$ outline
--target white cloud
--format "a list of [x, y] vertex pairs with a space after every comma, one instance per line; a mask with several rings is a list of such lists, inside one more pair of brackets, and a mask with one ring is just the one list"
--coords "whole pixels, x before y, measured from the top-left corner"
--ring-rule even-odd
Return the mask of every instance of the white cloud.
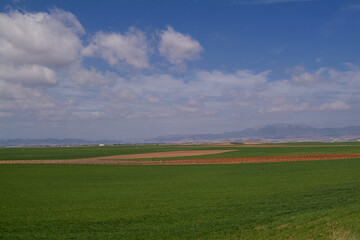
[[[328, 95], [341, 94], [343, 99], [344, 95], [348, 96], [352, 96], [357, 94], [359, 90], [360, 86], [360, 71], [355, 68], [345, 71], [339, 71], [331, 68], [327, 68], [323, 67], [313, 72], [309, 72], [304, 69], [298, 73], [292, 73], [291, 80], [289, 81], [281, 81], [278, 87], [282, 86], [284, 91], [285, 90], [289, 92], [294, 95], [304, 96], [311, 95], [315, 97], [314, 94], [318, 97], [322, 95]], [[283, 91], [285, 95], [286, 93]]]
[[85, 34], [85, 30], [81, 24], [77, 19], [76, 16], [71, 13], [60, 9], [55, 8], [51, 10], [50, 9], [50, 13], [53, 18], [58, 20], [59, 21], [65, 26], [69, 29], [78, 34]]
[[[237, 115], [249, 111], [262, 114], [277, 113], [285, 114], [289, 112], [320, 111], [328, 110], [333, 111], [348, 109], [353, 106], [346, 103], [349, 101], [354, 102], [359, 86], [360, 72], [356, 70], [346, 71], [338, 71], [328, 68], [317, 69], [313, 74], [321, 76], [321, 80], [308, 84], [293, 83], [292, 74], [289, 79], [274, 81], [269, 81], [268, 77], [269, 71], [257, 73], [249, 70], [240, 70], [228, 73], [219, 70], [209, 71], [198, 71], [187, 75], [186, 79], [167, 74], [130, 74], [124, 79], [112, 72], [111, 84], [94, 84], [99, 89], [91, 88], [87, 91], [80, 91], [78, 104], [62, 105], [68, 113], [78, 113], [71, 115], [73, 119], [95, 119], [100, 118], [115, 119], [119, 118], [138, 119], [170, 118], [181, 116], [193, 117], [198, 116], [206, 116], [220, 112], [225, 116]], [[87, 79], [91, 82], [101, 82], [103, 77], [107, 82], [106, 73], [99, 72], [94, 69], [84, 69], [80, 66], [78, 70], [79, 79], [83, 78], [85, 86]], [[20, 85], [15, 85], [23, 90], [16, 91], [18, 99], [23, 95], [20, 91], [27, 91]], [[10, 99], [9, 94], [2, 91], [2, 97]], [[115, 111], [103, 111], [103, 109], [114, 109], [119, 108]], [[57, 94], [65, 94], [60, 87]], [[335, 98], [339, 101], [328, 101]], [[39, 96], [38, 100], [45, 99]], [[73, 78], [77, 76], [75, 71]], [[53, 116], [53, 120], [59, 116]], [[58, 109], [59, 105], [53, 108]], [[48, 110], [44, 114], [52, 111]]]
[[262, 72], [258, 74], [248, 70], [239, 70], [234, 73], [225, 73], [215, 70], [211, 72], [205, 71], [197, 71], [197, 77], [201, 80], [206, 83], [213, 83], [219, 85], [223, 87], [230, 87], [232, 88], [237, 87], [241, 87], [252, 86], [260, 84], [265, 84], [267, 80], [267, 76], [269, 73], [269, 71]]
[[126, 87], [117, 91], [115, 91], [115, 95], [117, 98], [118, 99], [124, 99], [133, 100], [138, 98], [137, 94], [132, 90], [129, 88]]
[[324, 103], [317, 109], [320, 110], [345, 110], [350, 109], [350, 106], [345, 102], [341, 100], [339, 100], [329, 103]]
[[126, 84], [135, 90], [139, 91], [145, 91], [163, 94], [170, 94], [177, 93], [176, 95], [189, 91], [193, 90], [184, 82], [182, 78], [177, 78], [169, 74], [152, 74], [146, 75], [142, 74], [138, 74], [129, 78], [130, 81], [126, 82], [122, 82], [121, 84]]
[[15, 84], [0, 80], [0, 98], [3, 99], [8, 100], [25, 99], [29, 97], [37, 97], [41, 95], [39, 91], [24, 87], [19, 84]]
[[176, 104], [174, 105], [170, 105], [170, 106], [152, 109], [148, 109], [147, 111], [137, 112], [132, 112], [124, 115], [125, 118], [130, 119], [147, 119], [168, 118], [172, 118], [176, 117], [180, 118], [185, 117], [192, 117], [207, 116], [215, 114], [215, 111], [210, 111], [205, 109], [202, 105], [198, 106], [191, 105], [187, 104]]
[[100, 56], [106, 60], [110, 65], [117, 65], [125, 63], [132, 66], [136, 68], [149, 68], [148, 56], [149, 48], [145, 34], [139, 30], [137, 30], [134, 28], [130, 28], [130, 30], [124, 34], [116, 33], [108, 33], [98, 32], [95, 36], [92, 41], [87, 47], [83, 49], [83, 56], [92, 56], [96, 55]]
[[175, 65], [181, 65], [187, 60], [193, 60], [199, 57], [199, 53], [203, 50], [199, 42], [193, 39], [189, 35], [185, 35], [175, 31], [172, 27], [168, 26], [166, 30], [161, 31], [160, 36], [159, 51], [160, 55], [165, 57], [169, 62]]
[[36, 114], [38, 118], [42, 120], [53, 121], [63, 121], [69, 119], [68, 112], [65, 108], [64, 110], [64, 106], [61, 106], [61, 107], [49, 109], [40, 109]]
[[76, 119], [85, 120], [98, 119], [104, 116], [104, 113], [99, 111], [76, 111], [72, 113], [72, 116]]
[[[356, 102], [358, 98], [358, 92], [360, 88], [360, 72], [356, 67], [352, 66], [351, 70], [344, 71], [340, 71], [330, 68], [320, 68], [312, 72], [308, 72], [305, 68], [296, 66], [291, 72], [291, 76], [289, 80], [285, 80], [270, 82], [266, 84], [266, 91], [263, 91], [257, 104], [261, 104], [262, 99], [262, 106], [259, 110], [260, 113], [281, 112], [322, 111], [333, 111], [346, 110], [354, 107], [354, 104], [350, 105], [346, 102]], [[339, 99], [335, 101], [328, 101], [333, 98]]]
[[38, 65], [18, 65], [20, 66], [12, 65], [6, 65], [0, 64], [0, 79], [2, 79], [17, 83], [21, 83], [25, 85], [30, 85], [34, 86], [43, 85], [54, 85], [57, 81], [57, 77], [55, 72], [51, 69], [44, 66]]
[[259, 109], [259, 113], [269, 113], [288, 112], [295, 112], [306, 111], [310, 110], [308, 102], [300, 103], [290, 103], [288, 99], [279, 97], [281, 98], [279, 98], [269, 99], [269, 102], [265, 105], [268, 105]]
[[[66, 104], [61, 103], [64, 98], [63, 94], [58, 87], [61, 83], [67, 80], [62, 77], [59, 85], [59, 73], [64, 70], [68, 66], [80, 61], [82, 45], [80, 37], [86, 32], [75, 16], [69, 12], [57, 9], [53, 9], [48, 12], [43, 12], [35, 13], [12, 11], [0, 14], [0, 108], [8, 111], [5, 115], [19, 119], [28, 119], [35, 118], [39, 120], [48, 119], [49, 120], [59, 119], [60, 115], [65, 115]], [[60, 116], [64, 119], [66, 116]]]
[[81, 50], [82, 46], [79, 35], [84, 33], [84, 30], [74, 15], [66, 11], [54, 9], [48, 13], [41, 12], [39, 13], [21, 13], [17, 11], [13, 11], [8, 13], [0, 13], [0, 62], [7, 64], [22, 65], [26, 64], [33, 65], [41, 65], [51, 67], [57, 67], [67, 65], [80, 57], [79, 51]]
[[318, 78], [312, 74], [308, 73], [309, 72], [305, 72], [300, 74], [292, 76], [292, 81], [300, 83], [310, 83], [318, 81]]
[[308, 108], [309, 103], [301, 103], [303, 104], [295, 105], [282, 105], [272, 106], [269, 108], [264, 110], [260, 110], [260, 112], [276, 113], [277, 112], [294, 112], [310, 110]]
[[[107, 94], [110, 99], [122, 99], [117, 96], [122, 89], [127, 88], [134, 93], [134, 97], [123, 97], [132, 101], [129, 106], [133, 109], [140, 108], [134, 112], [129, 112], [126, 116], [133, 118], [151, 118], [168, 116], [172, 117], [179, 113], [195, 115], [195, 111], [204, 114], [204, 108], [206, 112], [231, 111], [238, 109], [245, 111], [252, 109], [256, 112], [264, 114], [271, 113], [301, 112], [308, 111], [339, 110], [350, 108], [350, 105], [346, 104], [347, 99], [355, 96], [359, 83], [357, 83], [358, 71], [345, 71], [341, 72], [328, 68], [320, 68], [313, 74], [321, 79], [311, 84], [296, 84], [291, 76], [288, 80], [268, 81], [269, 70], [258, 73], [248, 70], [240, 70], [230, 73], [226, 73], [218, 70], [210, 71], [198, 71], [188, 76], [187, 80], [167, 74], [152, 74], [148, 75], [138, 74], [127, 80], [120, 80]], [[330, 102], [326, 100], [336, 97], [343, 102]], [[186, 99], [192, 99], [186, 104], [179, 104]], [[165, 107], [162, 111], [153, 109], [160, 106]], [[132, 96], [126, 90], [123, 96]], [[148, 104], [143, 105], [141, 99], [145, 100]], [[303, 69], [302, 73], [312, 74]], [[143, 97], [135, 99], [135, 94]], [[354, 92], [350, 93], [352, 87]]]
[[[117, 72], [112, 72], [83, 65], [82, 61], [84, 56], [102, 57], [111, 65], [122, 68], [129, 66], [140, 69], [152, 69], [149, 62], [149, 56], [152, 50], [150, 44], [143, 32], [131, 27], [127, 33], [96, 33], [86, 48], [82, 47], [80, 37], [85, 31], [75, 16], [68, 12], [56, 9], [46, 13], [22, 13], [16, 12], [0, 13], [0, 117], [25, 119], [33, 117], [38, 120], [46, 119], [50, 121], [71, 120], [122, 119], [187, 118], [208, 116], [218, 113], [224, 118], [252, 113], [266, 116], [296, 112], [326, 113], [356, 108], [360, 86], [360, 71], [358, 67], [347, 63], [349, 70], [343, 71], [324, 67], [310, 72], [302, 66], [297, 66], [290, 70], [288, 78], [275, 80], [269, 78], [270, 71], [256, 72], [246, 69], [229, 72], [217, 70], [199, 70], [181, 75], [164, 71], [145, 71], [140, 73], [131, 68], [121, 75]], [[175, 31], [171, 26], [159, 33], [158, 52], [178, 70], [186, 67], [186, 62], [198, 58], [202, 48], [199, 42], [189, 36]], [[273, 49], [274, 54], [282, 49]]]
[[158, 103], [162, 100], [160, 98], [149, 93], [147, 93], [143, 96], [143, 100], [144, 98], [147, 102], [152, 103]]
[[[308, 72], [304, 67], [295, 67], [291, 73], [290, 79], [268, 81], [267, 72], [257, 74], [250, 71], [238, 71], [234, 73], [225, 73], [218, 71], [207, 72], [201, 71], [197, 73], [198, 79], [201, 79], [198, 85], [202, 85], [204, 92], [210, 92], [212, 90], [217, 99], [216, 101], [226, 103], [222, 108], [225, 109], [236, 109], [235, 106], [241, 107], [242, 111], [251, 111], [251, 109], [258, 109], [257, 112], [262, 114], [273, 113], [279, 113], [329, 110], [334, 111], [350, 109], [355, 106], [347, 104], [347, 101], [356, 101], [360, 87], [360, 71], [356, 68], [346, 71], [340, 71], [330, 68], [320, 68], [312, 72]], [[340, 100], [331, 102], [332, 97]], [[216, 90], [218, 93], [222, 91], [222, 95], [216, 95]], [[227, 98], [232, 102], [223, 102]], [[237, 116], [242, 114], [232, 113]]]
[[281, 101], [276, 101], [276, 98], [267, 108], [263, 108], [259, 109], [259, 113], [268, 113], [289, 112], [314, 111], [335, 110], [345, 110], [350, 109], [350, 105], [349, 105], [345, 102], [341, 100], [334, 101], [334, 102], [318, 104], [319, 103], [313, 103], [311, 107], [308, 102], [300, 103], [290, 103], [285, 99], [281, 99]]
[[116, 80], [117, 76], [115, 73], [107, 72], [104, 74], [98, 71], [93, 67], [89, 69], [84, 68], [81, 64], [77, 63], [72, 65], [68, 72], [72, 80], [81, 86], [91, 87], [95, 87], [104, 86], [111, 84]]
[[25, 87], [19, 84], [15, 84], [0, 80], [0, 99], [2, 99], [0, 102], [0, 109], [8, 109], [14, 111], [19, 110], [38, 109], [54, 108], [56, 105], [51, 97], [44, 94], [38, 90]]
[[307, 72], [305, 68], [302, 66], [295, 66], [295, 67], [287, 71], [291, 73], [291, 80], [296, 83], [305, 84], [318, 82], [322, 80], [321, 74], [325, 71], [325, 68], [321, 68], [314, 73]]

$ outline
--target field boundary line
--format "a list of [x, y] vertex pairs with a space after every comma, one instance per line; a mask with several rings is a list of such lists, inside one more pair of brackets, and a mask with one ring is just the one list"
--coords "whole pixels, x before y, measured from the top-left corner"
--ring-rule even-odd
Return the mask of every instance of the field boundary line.
[[101, 159], [97, 158], [87, 159], [57, 160], [18, 160], [0, 161], [0, 164], [79, 164], [102, 165], [189, 165], [212, 164], [229, 164], [252, 163], [282, 162], [308, 161], [325, 160], [345, 159], [356, 158], [360, 158], [360, 153], [341, 153], [339, 154], [321, 154], [299, 155], [274, 156], [256, 157], [227, 158], [215, 158], [193, 159], [169, 160], [163, 159], [165, 160], [148, 161], [140, 160], [116, 160], [103, 158]]

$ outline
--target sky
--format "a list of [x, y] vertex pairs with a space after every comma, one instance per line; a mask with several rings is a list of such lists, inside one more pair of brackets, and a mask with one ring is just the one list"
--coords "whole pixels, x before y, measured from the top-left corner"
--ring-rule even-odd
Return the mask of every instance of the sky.
[[155, 0], [115, 1], [31, 0], [2, 0], [0, 4], [0, 139], [27, 138], [67, 138], [129, 140], [150, 138], [164, 135], [183, 134], [219, 133], [275, 123], [304, 124], [315, 127], [340, 127], [360, 125], [360, 0], [271, 0], [177, 1]]

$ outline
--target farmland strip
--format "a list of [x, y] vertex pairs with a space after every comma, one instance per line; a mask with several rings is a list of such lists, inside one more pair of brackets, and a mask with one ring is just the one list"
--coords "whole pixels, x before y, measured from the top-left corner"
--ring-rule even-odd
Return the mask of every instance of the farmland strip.
[[82, 159], [64, 160], [20, 160], [4, 161], [0, 161], [0, 164], [81, 164], [104, 165], [185, 165], [208, 164], [227, 164], [250, 163], [280, 162], [307, 161], [324, 160], [339, 159], [360, 158], [360, 153], [346, 153], [342, 154], [324, 154], [302, 155], [277, 156], [255, 157], [229, 158], [200, 159], [167, 160], [147, 161], [137, 161], [115, 160], [103, 158]]

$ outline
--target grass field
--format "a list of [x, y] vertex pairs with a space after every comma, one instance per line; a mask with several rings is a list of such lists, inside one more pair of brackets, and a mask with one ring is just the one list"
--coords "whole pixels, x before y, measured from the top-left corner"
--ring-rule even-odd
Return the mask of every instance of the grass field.
[[[360, 159], [344, 159], [338, 160], [299, 162], [222, 165], [158, 166], [104, 166], [82, 165], [0, 165], [0, 239], [339, 239], [360, 239]], [[344, 147], [276, 148], [261, 148], [237, 149], [245, 155], [262, 154], [265, 150], [269, 154], [295, 153], [299, 151], [328, 151], [333, 148], [337, 151], [355, 151], [360, 152], [357, 146]], [[176, 146], [165, 146], [164, 148], [179, 150]], [[154, 151], [153, 147], [139, 151]], [[54, 150], [42, 148], [47, 151], [43, 156]], [[39, 158], [35, 156], [27, 155], [29, 159]]]
[[288, 147], [281, 146], [284, 144], [278, 144], [278, 147], [246, 147], [246, 145], [217, 146], [209, 145], [145, 145], [135, 146], [131, 145], [117, 146], [105, 146], [101, 147], [97, 146], [65, 147], [33, 148], [0, 148], [0, 160], [27, 160], [60, 159], [71, 159], [120, 155], [142, 153], [164, 152], [168, 151], [191, 150], [235, 150], [235, 151], [225, 153], [201, 156], [174, 158], [173, 159], [209, 158], [245, 157], [267, 156], [288, 155], [311, 154], [344, 153], [356, 153], [360, 152], [360, 144], [356, 142], [352, 143], [337, 143], [337, 145], [320, 143], [303, 143], [303, 145], [296, 143], [294, 146]]

